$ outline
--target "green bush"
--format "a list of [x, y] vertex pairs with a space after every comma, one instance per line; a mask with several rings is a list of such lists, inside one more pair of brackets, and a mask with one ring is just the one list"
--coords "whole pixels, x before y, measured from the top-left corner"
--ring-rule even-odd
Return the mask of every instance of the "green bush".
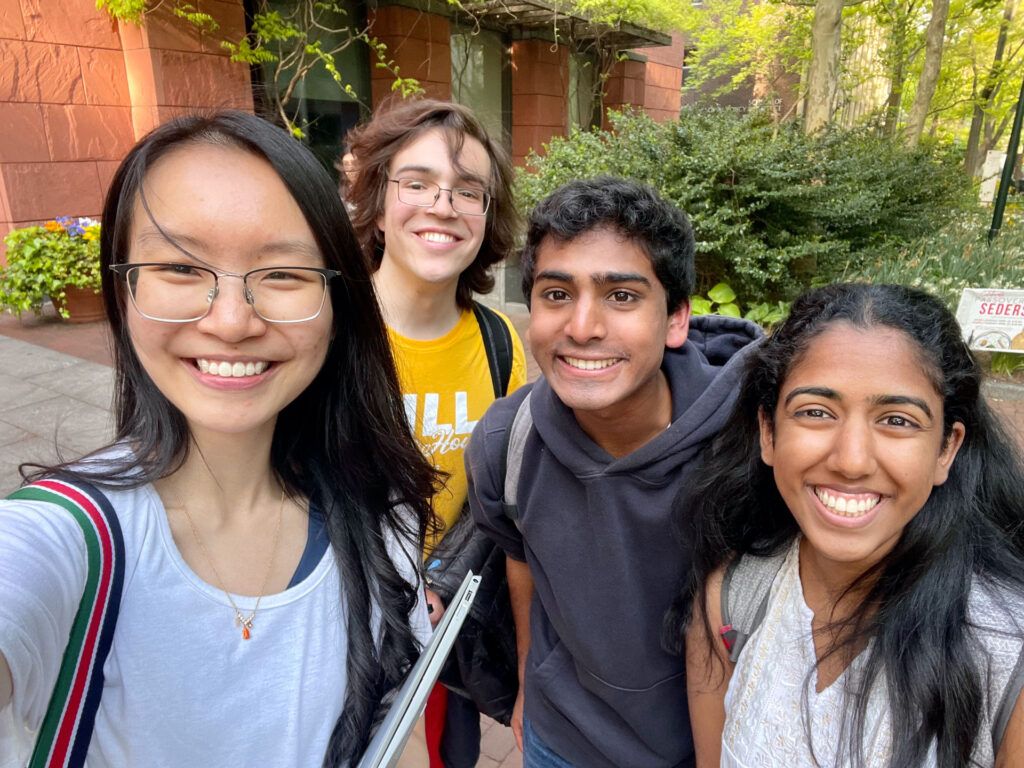
[[693, 107], [683, 110], [679, 120], [659, 124], [640, 114], [612, 114], [613, 131], [577, 132], [552, 141], [543, 157], [533, 156], [528, 161], [533, 170], [519, 172], [517, 198], [525, 212], [564, 182], [606, 173], [645, 181], [690, 215], [697, 238], [699, 291], [724, 280], [755, 301], [790, 299], [813, 282], [829, 282], [843, 273], [936, 229], [949, 218], [950, 210], [964, 207], [969, 186], [952, 158], [938, 150], [906, 150], [898, 143], [861, 131], [835, 131], [813, 138], [804, 136], [795, 125], [775, 125], [766, 113], [715, 107]]

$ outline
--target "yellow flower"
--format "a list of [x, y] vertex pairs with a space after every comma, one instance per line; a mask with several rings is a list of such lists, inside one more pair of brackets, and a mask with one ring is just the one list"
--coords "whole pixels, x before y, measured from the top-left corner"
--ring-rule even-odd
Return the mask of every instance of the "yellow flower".
[[58, 232], [63, 231], [63, 228], [55, 221], [50, 220], [44, 225], [47, 230], [53, 232]]

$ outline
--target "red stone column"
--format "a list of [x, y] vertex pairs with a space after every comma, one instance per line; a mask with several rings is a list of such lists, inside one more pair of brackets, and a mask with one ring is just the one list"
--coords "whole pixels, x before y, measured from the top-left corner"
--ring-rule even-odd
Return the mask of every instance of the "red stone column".
[[[387, 57], [398, 70], [399, 76], [416, 78], [429, 97], [447, 100], [451, 98], [451, 69], [450, 24], [448, 19], [442, 16], [396, 5], [380, 7], [370, 13], [370, 34], [387, 46]], [[371, 53], [371, 84], [372, 106], [375, 110], [380, 103], [391, 95], [394, 76], [390, 71], [376, 67], [376, 60]]]
[[204, 34], [195, 26], [173, 15], [170, 3], [159, 4], [146, 16], [141, 27], [122, 22], [119, 26], [123, 47], [123, 58], [130, 92], [132, 123], [135, 137], [139, 138], [154, 127], [171, 118], [183, 114], [221, 109], [238, 109], [249, 111], [253, 109], [252, 90], [248, 64], [233, 63], [219, 45], [222, 39], [239, 40], [245, 33], [244, 11], [241, 0], [199, 0], [198, 11], [210, 14], [219, 26], [213, 34]]
[[529, 39], [514, 41], [512, 48], [512, 155], [515, 165], [523, 165], [530, 151], [542, 152], [544, 144], [550, 141], [552, 137], [566, 135], [568, 122], [568, 88], [569, 82], [568, 49], [545, 40]]
[[133, 143], [128, 90], [117, 26], [90, 2], [55, 3], [44, 0], [0, 0], [0, 117], [0, 238], [12, 229], [62, 215], [95, 216], [100, 213], [103, 196], [113, 168]]
[[603, 104], [602, 127], [608, 128], [607, 113], [608, 109], [621, 110], [633, 108], [642, 109], [645, 103], [647, 60], [634, 54], [631, 58], [616, 62], [613, 66], [605, 84]]
[[216, 36], [204, 36], [185, 21], [173, 16], [165, 4], [147, 16], [142, 27], [115, 22], [89, 0], [0, 0], [0, 153], [0, 238], [12, 229], [60, 216], [98, 216], [112, 174], [135, 140], [163, 120], [185, 111], [226, 107], [253, 109], [248, 66], [231, 63], [218, 44], [223, 37], [239, 38], [245, 31], [241, 0], [199, 0], [198, 9], [211, 15], [221, 24]]
[[681, 103], [682, 69], [684, 50], [684, 43], [682, 35], [678, 33], [672, 36], [671, 46], [645, 48], [644, 53], [647, 58], [645, 73], [645, 90], [643, 104], [644, 109], [656, 122], [678, 119]]

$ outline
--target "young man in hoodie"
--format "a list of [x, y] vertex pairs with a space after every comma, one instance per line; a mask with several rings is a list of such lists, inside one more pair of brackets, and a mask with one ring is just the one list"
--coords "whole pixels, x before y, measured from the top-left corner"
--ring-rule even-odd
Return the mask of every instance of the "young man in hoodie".
[[[504, 549], [519, 648], [520, 692], [512, 724], [527, 767], [668, 768], [694, 764], [682, 658], [665, 652], [660, 641], [661, 622], [689, 565], [671, 524], [672, 500], [693, 475], [701, 454], [724, 422], [734, 400], [745, 349], [761, 332], [745, 320], [715, 316], [690, 318], [689, 299], [694, 283], [694, 237], [686, 216], [642, 184], [606, 177], [567, 184], [541, 203], [532, 214], [522, 259], [523, 285], [531, 311], [528, 339], [544, 377], [493, 405], [475, 429], [467, 452], [471, 505], [478, 524]], [[515, 522], [503, 507], [506, 452], [511, 424], [527, 395], [533, 423], [523, 445]]]

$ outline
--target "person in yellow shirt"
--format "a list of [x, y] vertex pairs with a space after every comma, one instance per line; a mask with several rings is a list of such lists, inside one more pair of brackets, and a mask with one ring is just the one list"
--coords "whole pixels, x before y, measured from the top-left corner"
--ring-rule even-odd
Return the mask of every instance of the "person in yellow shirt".
[[[498, 394], [507, 394], [526, 382], [525, 350], [507, 317], [475, 304], [472, 295], [489, 293], [495, 283], [489, 269], [511, 253], [519, 221], [511, 199], [512, 167], [503, 146], [493, 141], [471, 111], [459, 104], [425, 99], [411, 101], [377, 113], [371, 121], [348, 135], [349, 150], [358, 158], [358, 172], [350, 187], [351, 219], [369, 262], [399, 374], [408, 421], [420, 446], [437, 467], [447, 473], [446, 484], [433, 498], [433, 510], [442, 525], [438, 538], [457, 521], [467, 500], [467, 482], [463, 457], [472, 429]], [[433, 695], [427, 709], [428, 746], [431, 750], [431, 768], [473, 768], [479, 756], [479, 715], [469, 700], [441, 690]], [[489, 332], [510, 346], [511, 367], [507, 382], [496, 385], [484, 338]], [[438, 596], [426, 590], [432, 621], [437, 621], [445, 609]], [[444, 736], [434, 740], [430, 721], [445, 721]], [[494, 322], [504, 325], [508, 333], [494, 334]]]

